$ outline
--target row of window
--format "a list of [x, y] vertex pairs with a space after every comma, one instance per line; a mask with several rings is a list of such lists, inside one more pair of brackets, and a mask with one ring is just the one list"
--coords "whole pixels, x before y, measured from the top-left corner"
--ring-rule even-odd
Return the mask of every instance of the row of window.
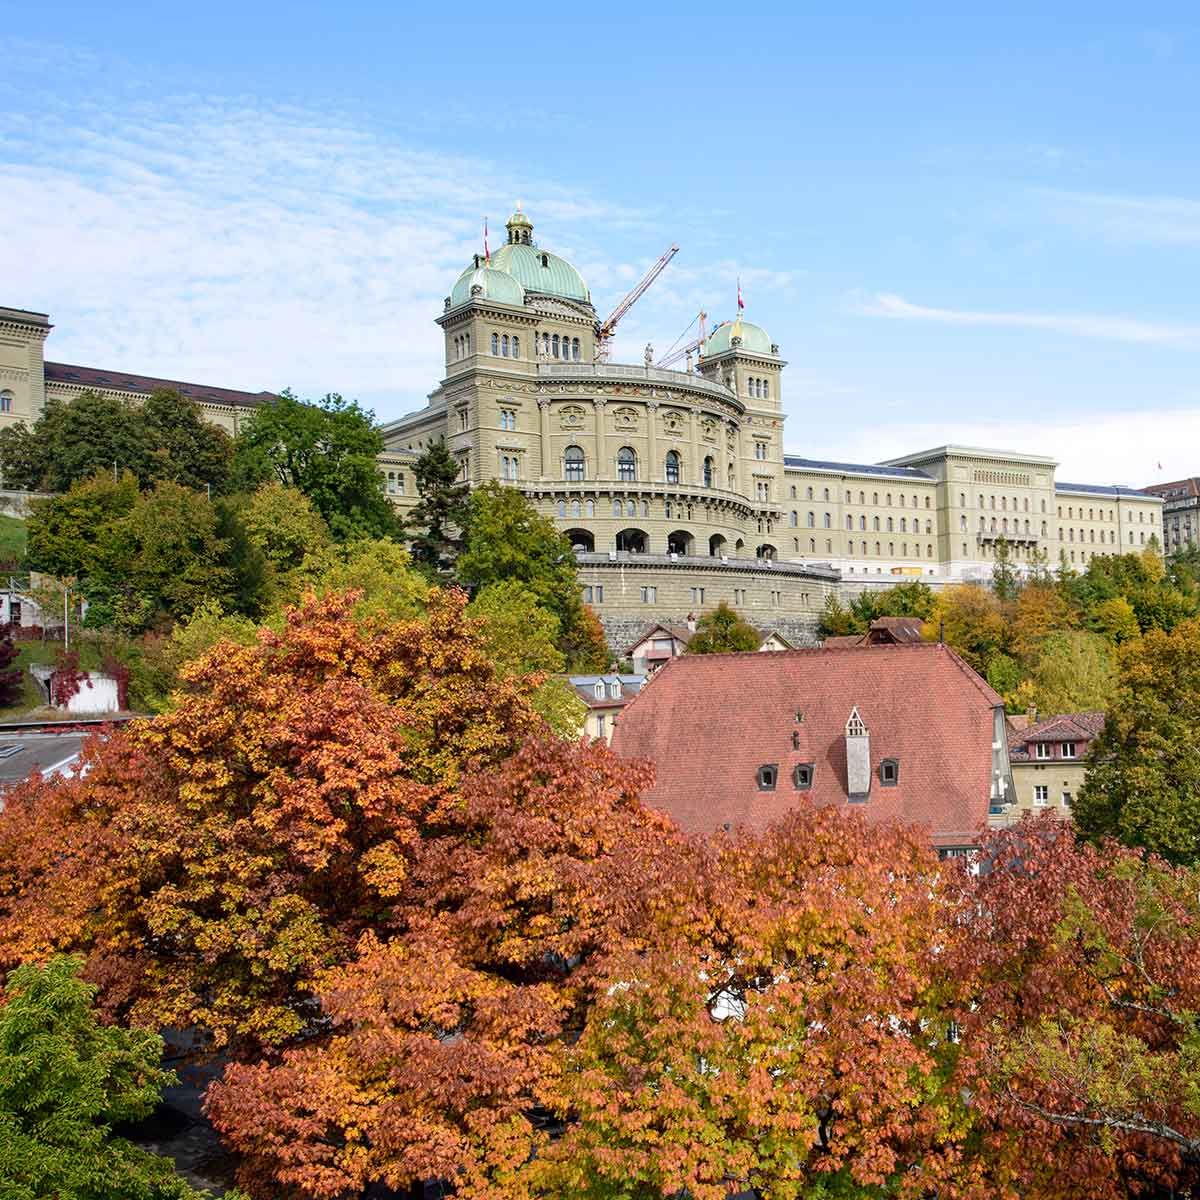
[[747, 390], [750, 397], [757, 398], [769, 398], [770, 392], [769, 382], [766, 378], [752, 377], [747, 379]]
[[[793, 769], [791, 775], [793, 788], [798, 791], [808, 791], [813, 787], [815, 776], [815, 763], [798, 763]], [[757, 770], [756, 779], [758, 791], [776, 791], [779, 775], [779, 766], [775, 763], [761, 765]], [[893, 787], [898, 785], [899, 773], [899, 765], [897, 760], [889, 758], [880, 762], [877, 773], [881, 786]], [[793, 745], [797, 744], [798, 739], [793, 737]]]
[[491, 333], [491, 352], [493, 356], [520, 358], [520, 341], [517, 335], [510, 336], [506, 334], [502, 335]]
[[[807, 528], [817, 528], [816, 514], [810, 510], [806, 515]], [[826, 511], [822, 517], [822, 527], [828, 529], [832, 528], [832, 514]], [[895, 519], [889, 516], [882, 519], [888, 532], [895, 532]], [[853, 514], [847, 514], [845, 520], [846, 531], [852, 531], [855, 527], [855, 519]], [[898, 521], [899, 532], [909, 532], [908, 518], [900, 517]], [[858, 529], [865, 532], [868, 528], [866, 515], [859, 515], [858, 520]], [[789, 516], [790, 527], [798, 527], [798, 512], [792, 510]], [[877, 515], [872, 519], [874, 531], [881, 531], [881, 518]], [[920, 533], [920, 519], [912, 518], [912, 533]], [[925, 533], [929, 534], [933, 532], [931, 519], [926, 519], [925, 524]]]
[[[1009, 497], [1001, 495], [999, 507], [1001, 511], [1009, 511]], [[1022, 500], [1014, 496], [1012, 500], [1012, 511], [1017, 512], [1021, 506]], [[965, 493], [959, 493], [959, 508], [967, 508], [967, 498]], [[981, 510], [986, 507], [984, 494], [978, 494], [978, 506]], [[993, 493], [990, 497], [990, 509], [997, 510], [997, 497]], [[1030, 502], [1028, 497], [1023, 497], [1023, 512], [1030, 512]], [[1047, 504], [1044, 498], [1040, 502], [1040, 507], [1043, 514], [1047, 513]]]
[[[896, 507], [906, 507], [906, 495], [900, 492], [896, 497]], [[813, 486], [807, 486], [805, 490], [805, 498], [811, 500], [816, 499]], [[846, 504], [854, 504], [853, 492], [847, 488], [844, 494]], [[831, 490], [828, 486], [822, 489], [822, 499], [827, 502], [831, 500]], [[889, 492], [884, 494], [884, 505], [893, 507], [893, 494]], [[877, 507], [880, 503], [880, 492], [872, 492], [871, 503]], [[859, 490], [858, 495], [858, 504], [863, 505], [867, 503], [865, 491]], [[919, 508], [919, 497], [914, 493], [911, 497], [911, 508]], [[927, 510], [932, 507], [931, 497], [927, 494], [924, 499], [924, 506]], [[790, 498], [797, 499], [797, 487], [793, 484], [790, 489]]]
[[568, 361], [580, 361], [581, 355], [581, 346], [579, 337], [571, 338], [543, 332], [541, 336], [541, 351], [543, 356]]
[[[1033, 789], [1033, 804], [1038, 807], [1046, 807], [1049, 802], [1049, 785], [1035, 785]], [[1073, 794], [1068, 791], [1062, 791], [1061, 798], [1063, 807], [1069, 809], [1073, 802]]]
[[393, 495], [404, 495], [406, 490], [405, 477], [404, 473], [400, 471], [389, 470], [386, 477], [387, 481], [387, 493]]
[[[1041, 760], [1053, 758], [1053, 743], [1040, 742], [1034, 744], [1035, 758]], [[1069, 742], [1059, 743], [1060, 754], [1061, 759], [1075, 759], [1077, 755], [1077, 743]]]
[[[563, 454], [563, 477], [569, 482], [583, 482], [586, 477], [586, 457], [582, 448], [576, 444], [565, 447]], [[638, 460], [636, 452], [629, 446], [618, 449], [616, 457], [617, 479], [622, 482], [636, 482], [638, 478]], [[664, 459], [664, 475], [666, 483], [675, 484], [683, 483], [683, 465], [681, 456], [673, 450], [667, 453]], [[706, 456], [703, 463], [702, 481], [704, 486], [710, 488], [715, 485], [715, 460], [710, 456]], [[729, 469], [729, 481], [731, 490], [736, 476], [732, 464]]]
[[454, 360], [461, 360], [469, 356], [471, 352], [471, 337], [469, 333], [465, 333], [456, 337], [452, 341], [452, 347]]

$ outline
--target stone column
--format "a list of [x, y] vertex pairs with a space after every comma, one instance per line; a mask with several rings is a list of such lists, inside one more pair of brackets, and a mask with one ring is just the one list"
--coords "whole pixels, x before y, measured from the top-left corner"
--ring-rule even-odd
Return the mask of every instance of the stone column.
[[[657, 402], [648, 402], [647, 407], [648, 431], [648, 460], [646, 476], [649, 482], [655, 482], [659, 477], [658, 455], [656, 444], [656, 426], [658, 406]], [[665, 468], [661, 477], [665, 483]]]
[[594, 412], [596, 453], [595, 478], [600, 479], [615, 477], [615, 472], [605, 473], [610, 471], [606, 455], [605, 432], [604, 424], [606, 399], [602, 398], [593, 399]]
[[552, 478], [548, 469], [550, 456], [552, 452], [549, 417], [550, 409], [550, 400], [546, 398], [539, 398], [538, 401], [541, 448], [540, 463], [541, 469], [540, 478], [544, 481]]
[[691, 465], [689, 474], [692, 483], [698, 487], [703, 485], [703, 479], [700, 448], [700, 441], [699, 424], [701, 416], [701, 408], [692, 405], [691, 410], [690, 442], [691, 446]]

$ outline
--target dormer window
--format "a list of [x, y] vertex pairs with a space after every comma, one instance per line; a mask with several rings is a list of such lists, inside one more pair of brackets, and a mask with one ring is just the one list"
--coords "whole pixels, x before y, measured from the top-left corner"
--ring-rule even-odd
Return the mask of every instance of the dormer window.
[[888, 758], [881, 761], [879, 768], [879, 779], [882, 786], [887, 787], [893, 787], [898, 785], [899, 769], [898, 760]]
[[544, 253], [541, 256], [541, 266], [544, 268], [548, 268], [549, 264], [548, 261], [548, 255]]
[[1071, 742], [1066, 742], [1061, 744], [1061, 756], [1065, 759], [1072, 759], [1076, 757], [1076, 744]]
[[621, 683], [618, 681], [612, 681], [609, 686], [609, 697], [612, 699], [618, 699], [621, 695]]
[[1037, 759], [1048, 759], [1050, 756], [1050, 745], [1044, 742], [1036, 743], [1035, 755]]
[[812, 789], [814, 774], [814, 763], [800, 763], [793, 770], [793, 783], [796, 790], [804, 791]]
[[766, 764], [759, 767], [757, 774], [757, 785], [759, 791], [772, 791], [776, 788], [778, 772], [777, 764]]
[[602, 699], [604, 696], [605, 689], [603, 681], [597, 681], [594, 686], [594, 694], [597, 699]]

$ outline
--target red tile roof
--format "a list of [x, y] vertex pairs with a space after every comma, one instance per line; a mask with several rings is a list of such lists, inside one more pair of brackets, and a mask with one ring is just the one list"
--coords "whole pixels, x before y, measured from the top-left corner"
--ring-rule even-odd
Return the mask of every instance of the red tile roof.
[[44, 378], [47, 383], [69, 384], [87, 389], [150, 394], [159, 390], [173, 390], [194, 401], [237, 407], [256, 407], [273, 398], [274, 394], [266, 391], [253, 393], [224, 388], [47, 361], [44, 365]]
[[[1009, 741], [1010, 759], [1014, 761], [1031, 761], [1031, 757], [1025, 748], [1026, 744], [1039, 743], [1083, 742], [1087, 746], [1103, 730], [1105, 715], [1103, 711], [1089, 711], [1080, 713], [1064, 714], [1042, 720], [1010, 734]], [[1082, 758], [1082, 752], [1077, 756]]]
[[[907, 645], [677, 657], [660, 670], [621, 715], [612, 749], [624, 758], [649, 760], [656, 767], [656, 781], [644, 798], [691, 832], [740, 825], [761, 829], [809, 798], [819, 804], [849, 805], [846, 774], [845, 726], [855, 706], [869, 730], [872, 785], [868, 801], [851, 806], [873, 820], [893, 820], [926, 825], [938, 845], [972, 845], [986, 821], [992, 786], [995, 715], [1002, 699], [948, 647], [933, 642]], [[804, 762], [816, 764], [811, 791], [801, 792], [793, 788], [792, 769]], [[879, 764], [887, 757], [899, 763], [899, 785], [885, 788], [879, 782]], [[756, 780], [760, 765], [779, 764], [775, 791], [760, 791]]]

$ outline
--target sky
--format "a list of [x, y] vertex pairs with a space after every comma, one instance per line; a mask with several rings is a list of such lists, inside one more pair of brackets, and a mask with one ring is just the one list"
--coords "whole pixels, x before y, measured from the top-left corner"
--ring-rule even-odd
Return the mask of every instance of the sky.
[[675, 261], [620, 325], [615, 359], [640, 363], [647, 341], [664, 354], [703, 308], [713, 321], [733, 316], [740, 276], [747, 312], [781, 347], [788, 452], [864, 463], [947, 443], [1001, 447], [1057, 457], [1060, 480], [1138, 485], [1200, 473], [1200, 10], [1193, 4], [805, 4], [409, 5], [374, 0], [183, 4], [0, 3], [0, 304], [50, 313], [49, 359], [258, 391], [288, 386], [304, 397], [340, 391], [389, 420], [422, 405], [442, 373], [441, 303], [489, 224], [494, 247], [518, 198], [535, 225], [535, 240], [577, 265], [605, 316], [666, 247], [680, 245]]

